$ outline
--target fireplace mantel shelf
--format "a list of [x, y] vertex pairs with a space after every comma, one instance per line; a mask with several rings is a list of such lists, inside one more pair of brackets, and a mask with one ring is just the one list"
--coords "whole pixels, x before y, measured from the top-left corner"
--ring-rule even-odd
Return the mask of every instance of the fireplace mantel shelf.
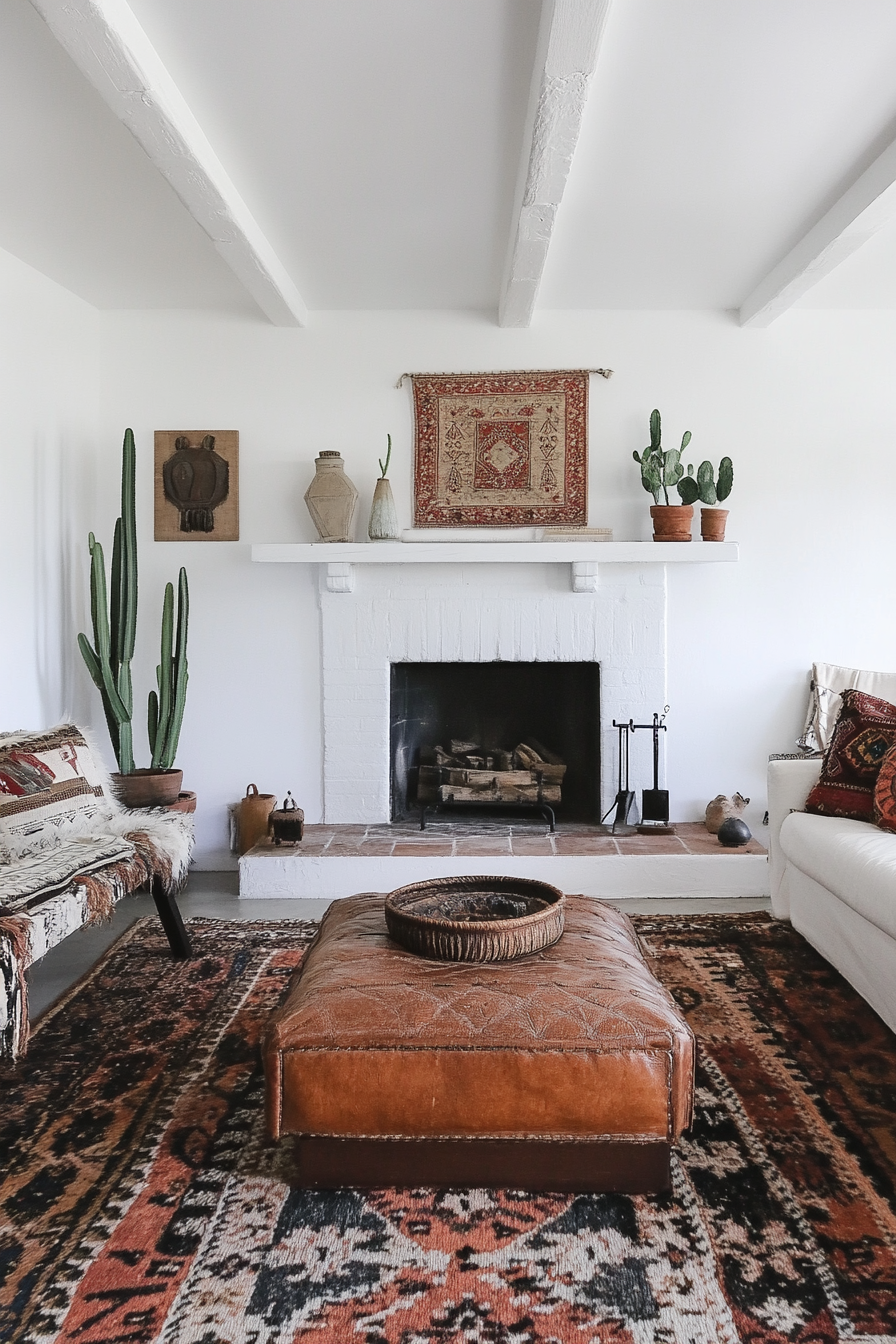
[[354, 588], [354, 565], [509, 563], [544, 564], [569, 564], [573, 592], [585, 593], [597, 591], [599, 565], [607, 564], [733, 563], [738, 560], [738, 545], [732, 542], [657, 543], [652, 541], [586, 542], [462, 542], [289, 543], [253, 544], [251, 555], [254, 562], [313, 564], [326, 565], [326, 587], [333, 592], [350, 593]]

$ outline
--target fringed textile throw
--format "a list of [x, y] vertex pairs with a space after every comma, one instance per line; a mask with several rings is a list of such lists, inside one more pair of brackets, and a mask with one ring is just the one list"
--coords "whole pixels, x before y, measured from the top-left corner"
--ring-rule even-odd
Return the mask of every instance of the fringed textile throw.
[[[5, 830], [0, 833], [0, 937], [0, 1059], [14, 1059], [24, 1050], [28, 1036], [26, 968], [81, 925], [108, 919], [117, 900], [159, 877], [168, 892], [179, 890], [186, 878], [193, 844], [192, 820], [180, 813], [124, 809], [115, 799], [108, 773], [84, 732], [68, 723], [39, 733], [6, 734], [0, 738], [0, 797], [6, 798]], [[60, 812], [60, 790], [79, 789], [74, 801], [89, 799], [91, 807]]]

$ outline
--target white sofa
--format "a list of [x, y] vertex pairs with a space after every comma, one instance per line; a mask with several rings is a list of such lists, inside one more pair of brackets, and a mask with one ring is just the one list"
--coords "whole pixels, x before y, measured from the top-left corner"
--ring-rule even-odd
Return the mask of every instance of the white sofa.
[[802, 811], [808, 794], [820, 775], [821, 759], [771, 760], [768, 767], [769, 857], [772, 908], [776, 918], [787, 919], [855, 987], [892, 1030], [896, 1031], [896, 834], [887, 833], [867, 822], [819, 816]]

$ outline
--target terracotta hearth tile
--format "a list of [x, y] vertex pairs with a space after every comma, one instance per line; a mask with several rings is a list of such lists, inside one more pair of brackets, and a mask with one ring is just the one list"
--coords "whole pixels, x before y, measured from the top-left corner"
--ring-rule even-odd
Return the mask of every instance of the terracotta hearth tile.
[[555, 835], [555, 845], [557, 854], [565, 856], [602, 856], [615, 855], [619, 853], [616, 843], [613, 838], [601, 835], [569, 835], [564, 833]]
[[557, 822], [557, 833], [567, 837], [587, 837], [596, 838], [611, 836], [610, 827], [592, 823], [571, 823]]
[[305, 841], [312, 841], [318, 843], [328, 843], [335, 837], [337, 827], [318, 824], [306, 824], [304, 832]]
[[363, 851], [360, 843], [340, 839], [328, 846], [325, 852], [325, 857], [358, 857], [362, 855]]
[[459, 856], [499, 857], [511, 854], [510, 841], [510, 836], [495, 835], [488, 837], [460, 837], [456, 840], [455, 853]]
[[617, 837], [620, 854], [625, 855], [660, 855], [667, 856], [683, 854], [687, 852], [683, 843], [676, 835], [650, 836], [635, 835], [633, 836]]
[[396, 843], [392, 852], [393, 856], [418, 857], [451, 857], [453, 849], [452, 841], [432, 842], [417, 842], [401, 841]]
[[511, 839], [511, 851], [514, 856], [550, 856], [555, 852], [551, 842], [551, 836], [523, 836], [514, 834]]
[[378, 837], [372, 838], [368, 837], [353, 851], [362, 857], [388, 855], [392, 854], [395, 843], [395, 839]]

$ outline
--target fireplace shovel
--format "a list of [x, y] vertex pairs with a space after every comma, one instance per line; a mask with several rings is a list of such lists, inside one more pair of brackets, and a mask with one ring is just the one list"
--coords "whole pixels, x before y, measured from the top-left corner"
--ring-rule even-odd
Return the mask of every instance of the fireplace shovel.
[[633, 729], [651, 729], [653, 736], [653, 789], [642, 789], [642, 820], [637, 829], [643, 834], [672, 834], [674, 830], [669, 823], [669, 790], [659, 788], [659, 731], [666, 731], [664, 720], [668, 709], [667, 705], [664, 710], [662, 720], [655, 711], [652, 725], [632, 725]]

